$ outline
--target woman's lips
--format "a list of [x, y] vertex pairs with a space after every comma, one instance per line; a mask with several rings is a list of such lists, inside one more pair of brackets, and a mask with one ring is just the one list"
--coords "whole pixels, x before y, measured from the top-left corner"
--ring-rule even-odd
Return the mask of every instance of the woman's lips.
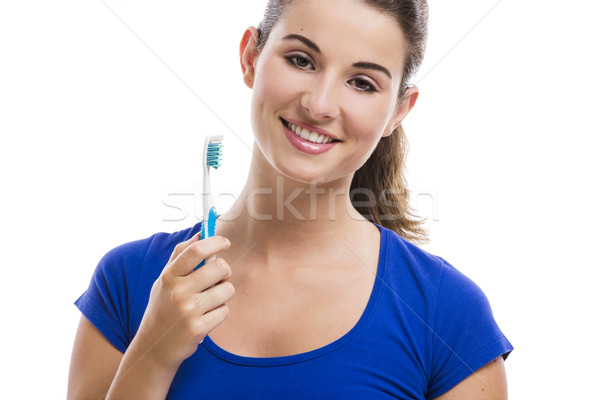
[[327, 130], [296, 120], [279, 118], [289, 127], [290, 123], [300, 128], [305, 129], [310, 132], [314, 132], [320, 135], [330, 138], [334, 141], [339, 141], [341, 140]]
[[[288, 123], [293, 123], [292, 121], [288, 122], [285, 120], [281, 119], [282, 125], [287, 138], [291, 143], [295, 147], [299, 150], [308, 154], [319, 154], [325, 152], [329, 150], [336, 145], [339, 141], [334, 141], [327, 143], [315, 143], [304, 139], [288, 127]], [[321, 134], [324, 130], [311, 130], [311, 132], [315, 132]], [[295, 124], [294, 125], [300, 126], [302, 125]], [[327, 137], [333, 137], [327, 135]]]

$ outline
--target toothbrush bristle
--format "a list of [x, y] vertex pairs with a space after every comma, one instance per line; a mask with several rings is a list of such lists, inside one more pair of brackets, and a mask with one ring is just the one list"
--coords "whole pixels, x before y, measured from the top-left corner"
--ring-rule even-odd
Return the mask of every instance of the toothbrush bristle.
[[208, 144], [206, 162], [206, 166], [212, 167], [216, 169], [221, 166], [222, 142], [212, 142]]

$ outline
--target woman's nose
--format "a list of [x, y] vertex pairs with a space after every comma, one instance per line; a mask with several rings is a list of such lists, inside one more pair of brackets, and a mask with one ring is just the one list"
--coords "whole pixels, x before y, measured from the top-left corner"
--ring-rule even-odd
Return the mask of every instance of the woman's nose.
[[331, 119], [335, 118], [339, 115], [340, 111], [336, 90], [334, 88], [334, 83], [332, 79], [323, 78], [313, 83], [315, 84], [306, 89], [303, 94], [300, 101], [302, 106], [311, 116], [314, 120]]

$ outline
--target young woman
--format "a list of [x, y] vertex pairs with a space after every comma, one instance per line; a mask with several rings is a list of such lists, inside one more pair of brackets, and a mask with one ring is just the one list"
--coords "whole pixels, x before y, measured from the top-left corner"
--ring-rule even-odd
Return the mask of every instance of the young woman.
[[[244, 82], [252, 91], [252, 127], [255, 137], [252, 161], [246, 185], [232, 208], [218, 218], [215, 237], [199, 240], [200, 225], [172, 234], [162, 233], [112, 249], [99, 263], [88, 290], [75, 302], [83, 314], [74, 345], [69, 383], [69, 398], [277, 399], [502, 399], [507, 397], [503, 360], [513, 348], [494, 322], [488, 302], [479, 288], [441, 258], [426, 253], [411, 243], [423, 238], [423, 231], [408, 210], [402, 173], [403, 135], [401, 124], [418, 97], [418, 88], [407, 84], [423, 57], [427, 26], [427, 3], [423, 0], [271, 0], [259, 28], [246, 29], [239, 49]], [[218, 258], [195, 270], [196, 265], [213, 254]]]

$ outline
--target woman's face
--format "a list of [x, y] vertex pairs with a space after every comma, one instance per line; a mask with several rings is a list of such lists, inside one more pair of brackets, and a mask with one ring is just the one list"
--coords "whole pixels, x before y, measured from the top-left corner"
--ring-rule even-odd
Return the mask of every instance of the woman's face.
[[246, 63], [245, 81], [253, 90], [251, 115], [256, 144], [262, 154], [257, 154], [280, 173], [298, 181], [309, 183], [317, 181], [326, 182], [344, 178], [351, 180], [354, 172], [364, 164], [382, 136], [389, 135], [409, 111], [408, 100], [400, 104], [397, 99], [406, 49], [406, 43], [398, 23], [391, 17], [356, 0], [304, 0], [293, 2], [273, 28], [264, 48], [257, 57], [252, 56], [253, 39], [249, 38], [242, 61]]

